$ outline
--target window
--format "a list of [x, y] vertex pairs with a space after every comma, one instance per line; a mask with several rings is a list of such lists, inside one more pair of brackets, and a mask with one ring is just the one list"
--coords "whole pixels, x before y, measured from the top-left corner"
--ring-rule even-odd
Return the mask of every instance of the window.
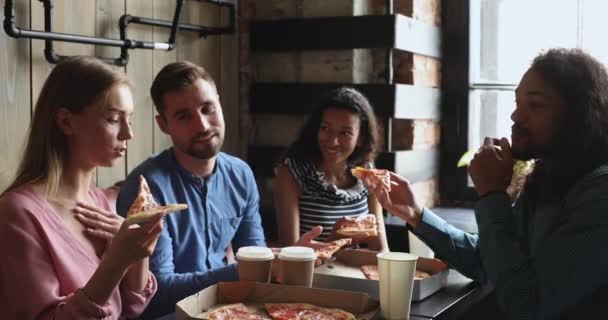
[[[453, 168], [458, 156], [468, 150], [477, 148], [485, 136], [500, 137], [510, 137], [510, 115], [514, 109], [514, 91], [521, 77], [530, 65], [533, 58], [545, 49], [556, 47], [580, 47], [608, 65], [608, 42], [605, 36], [608, 24], [605, 14], [608, 7], [608, 2], [597, 0], [470, 0], [450, 4], [451, 1], [444, 1], [443, 12], [462, 12], [460, 16], [444, 15], [444, 89], [443, 122], [461, 121], [466, 123], [447, 125], [444, 129], [443, 142], [442, 169], [442, 174], [447, 176], [446, 183], [442, 183], [442, 192], [448, 192], [450, 200], [471, 200], [473, 195], [470, 182], [465, 170]], [[462, 53], [455, 58], [450, 53], [450, 46], [463, 46], [462, 39], [469, 40]], [[467, 72], [467, 77], [453, 77], [453, 72]], [[463, 106], [456, 111], [452, 110], [459, 104]], [[453, 82], [466, 82], [458, 84]]]

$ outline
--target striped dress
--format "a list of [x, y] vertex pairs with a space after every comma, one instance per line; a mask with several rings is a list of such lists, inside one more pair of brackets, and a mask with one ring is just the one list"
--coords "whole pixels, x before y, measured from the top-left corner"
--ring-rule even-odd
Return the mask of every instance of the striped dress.
[[299, 218], [301, 235], [311, 230], [314, 226], [321, 225], [324, 231], [318, 239], [324, 241], [329, 236], [334, 225], [337, 220], [345, 216], [350, 217], [357, 217], [363, 215], [368, 214], [369, 210], [368, 205], [368, 192], [361, 181], [357, 179], [356, 184], [348, 189], [339, 189], [336, 186], [325, 181], [323, 172], [319, 171], [315, 165], [309, 161], [299, 161], [288, 158], [286, 158], [283, 163], [289, 169], [298, 183], [302, 193], [299, 199], [300, 218]]

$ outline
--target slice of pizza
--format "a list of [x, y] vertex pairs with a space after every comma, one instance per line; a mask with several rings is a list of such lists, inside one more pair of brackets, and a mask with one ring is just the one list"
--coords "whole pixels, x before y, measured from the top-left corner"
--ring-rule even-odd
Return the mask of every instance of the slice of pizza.
[[377, 265], [364, 265], [360, 267], [361, 270], [366, 277], [367, 279], [374, 280], [379, 280], [378, 267]]
[[420, 270], [416, 270], [414, 279], [417, 280], [422, 280], [430, 277], [432, 276], [428, 273]]
[[[360, 268], [363, 273], [366, 277], [367, 279], [374, 280], [379, 280], [378, 267], [377, 265], [364, 265], [360, 267]], [[430, 277], [432, 276], [428, 273], [417, 269], [415, 272], [414, 280], [422, 280]]]
[[139, 179], [139, 188], [136, 197], [127, 213], [127, 222], [131, 224], [137, 224], [149, 221], [154, 218], [168, 213], [181, 211], [187, 209], [187, 204], [170, 204], [163, 206], [160, 205], [156, 202], [144, 177], [140, 174]]
[[337, 235], [345, 237], [357, 238], [361, 239], [362, 238], [375, 237], [378, 233], [377, 221], [375, 215], [368, 214], [355, 218], [345, 217], [337, 221], [334, 226], [334, 230]]
[[361, 167], [356, 167], [351, 170], [351, 174], [355, 177], [361, 179], [368, 188], [376, 188], [381, 183], [390, 193], [391, 189], [390, 171], [383, 169], [368, 169]]
[[346, 311], [335, 308], [326, 308], [304, 303], [267, 303], [265, 306], [267, 313], [271, 316], [273, 320], [352, 320], [356, 320], [354, 315]]
[[352, 239], [348, 238], [343, 238], [345, 239], [334, 240], [336, 241], [329, 242], [327, 246], [321, 248], [316, 251], [316, 255], [318, 259], [323, 260], [329, 260], [334, 254], [336, 252], [345, 246], [353, 244], [352, 243]]
[[236, 303], [234, 304], [220, 306], [209, 312], [207, 316], [208, 320], [272, 320], [267, 317], [250, 310], [242, 303]]

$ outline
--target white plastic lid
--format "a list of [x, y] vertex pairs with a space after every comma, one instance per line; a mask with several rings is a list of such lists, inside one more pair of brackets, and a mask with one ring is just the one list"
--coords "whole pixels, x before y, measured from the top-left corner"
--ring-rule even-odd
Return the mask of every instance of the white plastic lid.
[[243, 261], [264, 261], [274, 259], [274, 255], [271, 249], [266, 247], [254, 246], [245, 246], [247, 247], [242, 247], [237, 251], [236, 258]]
[[418, 258], [418, 256], [409, 253], [395, 252], [385, 252], [377, 254], [377, 258], [380, 259], [392, 261], [416, 261]]
[[281, 250], [279, 255], [279, 259], [283, 260], [294, 261], [310, 261], [316, 259], [316, 255], [313, 249], [308, 247], [293, 246], [289, 247], [286, 247]]

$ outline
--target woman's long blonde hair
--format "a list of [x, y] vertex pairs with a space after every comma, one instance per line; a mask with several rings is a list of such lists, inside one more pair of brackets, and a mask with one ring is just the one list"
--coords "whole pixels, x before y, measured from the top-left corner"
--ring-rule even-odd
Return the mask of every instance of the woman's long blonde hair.
[[10, 191], [25, 184], [43, 184], [48, 195], [56, 194], [69, 153], [67, 140], [65, 135], [57, 125], [55, 118], [57, 110], [64, 107], [74, 114], [78, 114], [86, 107], [91, 106], [101, 99], [106, 99], [109, 91], [113, 87], [120, 84], [131, 84], [124, 73], [94, 57], [77, 56], [70, 58], [59, 64], [51, 71], [43, 86], [36, 104], [29, 130], [27, 142], [15, 179], [4, 192]]

